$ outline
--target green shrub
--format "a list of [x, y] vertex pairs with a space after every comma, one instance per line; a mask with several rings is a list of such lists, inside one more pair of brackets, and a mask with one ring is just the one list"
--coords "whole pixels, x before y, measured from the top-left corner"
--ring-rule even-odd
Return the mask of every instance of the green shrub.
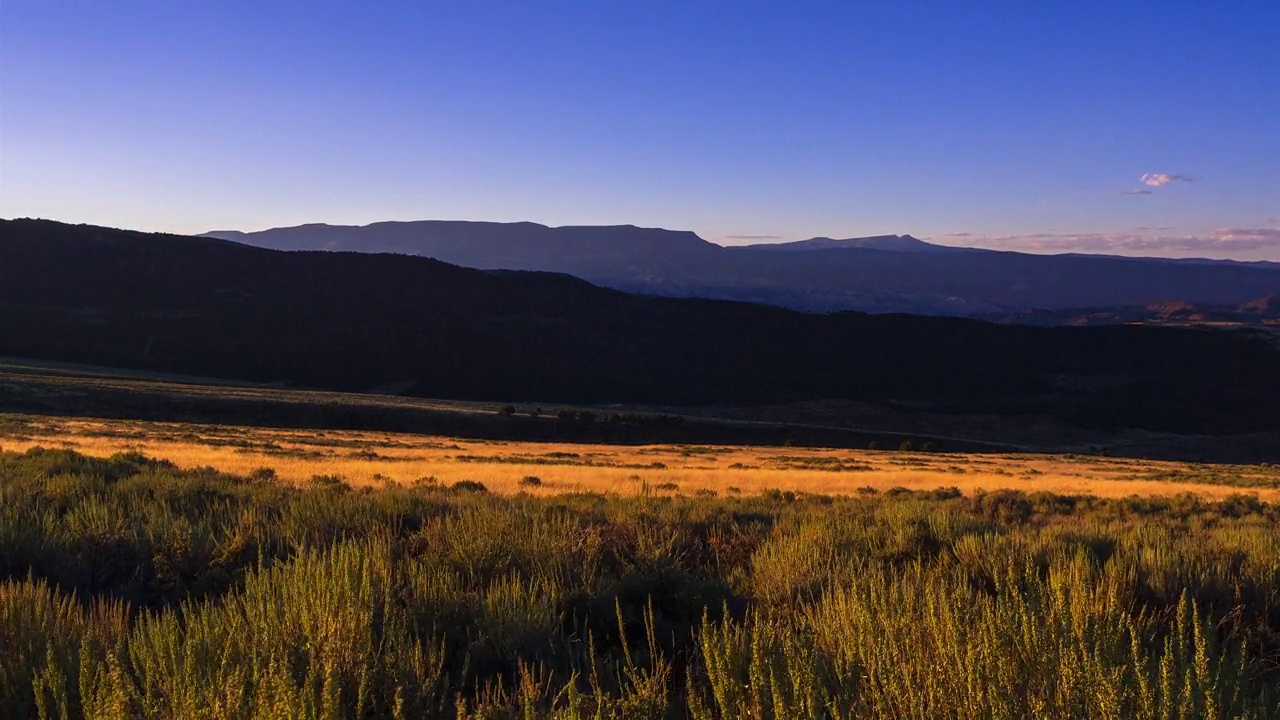
[[249, 473], [249, 479], [258, 482], [274, 482], [278, 480], [277, 472], [272, 468], [268, 467], [259, 467]]
[[310, 481], [310, 485], [315, 488], [328, 490], [338, 492], [348, 492], [351, 488], [342, 476], [338, 475], [313, 475]]

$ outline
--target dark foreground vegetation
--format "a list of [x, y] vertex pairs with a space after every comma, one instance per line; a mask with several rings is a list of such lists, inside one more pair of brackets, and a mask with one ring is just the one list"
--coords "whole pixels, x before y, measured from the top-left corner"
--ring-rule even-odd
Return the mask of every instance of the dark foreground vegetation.
[[895, 492], [848, 499], [772, 493], [758, 498], [493, 497], [474, 481], [447, 488], [430, 481], [363, 491], [328, 476], [303, 489], [281, 486], [267, 469], [243, 479], [205, 470], [184, 471], [134, 454], [97, 461], [62, 450], [0, 454], [0, 717], [189, 718], [344, 717], [615, 718], [1119, 718], [1280, 717], [1280, 509], [1241, 495], [1213, 505], [1190, 498], [1109, 501], [1046, 495]]
[[1249, 333], [1135, 326], [1046, 328], [998, 325], [966, 319], [853, 313], [809, 314], [744, 303], [639, 296], [603, 289], [564, 275], [478, 271], [419, 257], [321, 252], [276, 252], [223, 241], [24, 220], [0, 222], [0, 355], [358, 392], [374, 390], [420, 397], [534, 403], [662, 405], [756, 405], [830, 399], [886, 404], [950, 414], [1041, 415], [1092, 429], [1135, 428], [1165, 432], [1219, 435], [1280, 429], [1280, 352], [1271, 339]]

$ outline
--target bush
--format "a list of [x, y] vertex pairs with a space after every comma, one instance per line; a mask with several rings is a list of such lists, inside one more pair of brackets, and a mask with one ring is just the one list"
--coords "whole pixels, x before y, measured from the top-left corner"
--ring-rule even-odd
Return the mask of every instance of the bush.
[[539, 477], [530, 475], [522, 478], [518, 483], [521, 487], [538, 487], [544, 483]]
[[1019, 524], [1027, 522], [1033, 514], [1033, 505], [1024, 492], [1013, 490], [1000, 490], [989, 493], [976, 495], [972, 500], [975, 509], [987, 518], [1004, 523]]
[[794, 491], [784, 491], [775, 488], [771, 488], [763, 491], [761, 495], [764, 499], [775, 502], [793, 502], [797, 499]]
[[341, 475], [331, 474], [326, 475], [313, 475], [310, 481], [310, 485], [315, 488], [338, 492], [348, 492], [352, 489]]

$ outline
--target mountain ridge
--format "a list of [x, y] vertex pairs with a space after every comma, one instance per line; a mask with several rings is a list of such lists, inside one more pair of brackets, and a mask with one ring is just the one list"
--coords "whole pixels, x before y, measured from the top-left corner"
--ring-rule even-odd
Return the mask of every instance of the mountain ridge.
[[654, 295], [739, 300], [815, 312], [856, 311], [983, 317], [1037, 310], [1133, 306], [1174, 300], [1228, 306], [1280, 292], [1280, 265], [1216, 261], [1196, 261], [1072, 254], [1046, 255], [935, 245], [905, 234], [836, 239], [824, 238], [740, 246], [719, 246], [691, 232], [628, 225], [554, 227], [526, 222], [427, 221], [383, 221], [363, 226], [307, 225], [245, 233], [218, 231], [207, 235], [272, 249], [386, 252], [425, 256], [468, 267], [562, 272], [611, 288]]
[[[1261, 266], [1280, 268], [1280, 262], [1261, 260], [1243, 260], [1201, 257], [1172, 258], [1148, 255], [1126, 255], [1074, 252], [1038, 253], [992, 248], [939, 244], [907, 234], [887, 234], [841, 238], [818, 236], [796, 240], [785, 240], [739, 244], [722, 244], [703, 238], [694, 231], [622, 223], [614, 225], [549, 225], [532, 221], [496, 221], [440, 219], [390, 220], [359, 224], [349, 224], [316, 222], [246, 231], [233, 229], [211, 230], [190, 237], [207, 237], [235, 241], [239, 238], [259, 236], [279, 232], [298, 231], [316, 228], [349, 231], [385, 226], [425, 226], [433, 224], [506, 227], [525, 226], [551, 231], [566, 230], [622, 229], [691, 235], [703, 244], [723, 249], [789, 250], [794, 249], [865, 249], [909, 251], [957, 251], [983, 253], [1000, 253], [1022, 256], [1102, 259], [1124, 261], [1182, 263], [1236, 266]], [[42, 218], [13, 218], [27, 220]]]

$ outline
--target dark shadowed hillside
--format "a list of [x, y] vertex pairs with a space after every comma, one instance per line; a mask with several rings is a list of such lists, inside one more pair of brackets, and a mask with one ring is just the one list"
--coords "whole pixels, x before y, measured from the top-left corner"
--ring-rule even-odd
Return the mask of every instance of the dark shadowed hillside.
[[568, 276], [525, 272], [487, 272], [401, 255], [319, 252], [283, 253], [217, 240], [20, 220], [0, 224], [0, 354], [345, 390], [391, 387], [423, 397], [611, 403], [720, 404], [778, 403], [822, 398], [861, 400], [944, 412], [1039, 413], [1085, 425], [1221, 433], [1280, 426], [1280, 351], [1244, 333], [1143, 327], [1047, 328], [996, 325], [972, 320], [849, 313], [818, 315], [740, 303], [636, 296], [592, 286]]
[[387, 252], [420, 255], [474, 268], [564, 272], [606, 287], [657, 295], [743, 300], [811, 311], [851, 310], [969, 316], [1018, 313], [1025, 311], [1145, 305], [1173, 300], [1229, 306], [1280, 293], [1280, 265], [1218, 261], [1180, 261], [1081, 255], [1048, 256], [932, 245], [907, 235], [844, 239], [816, 238], [799, 242], [733, 247], [712, 244], [691, 233], [629, 226], [552, 228], [532, 223], [423, 221], [378, 223], [366, 226], [306, 225], [252, 233], [216, 232], [209, 235], [271, 249]]

